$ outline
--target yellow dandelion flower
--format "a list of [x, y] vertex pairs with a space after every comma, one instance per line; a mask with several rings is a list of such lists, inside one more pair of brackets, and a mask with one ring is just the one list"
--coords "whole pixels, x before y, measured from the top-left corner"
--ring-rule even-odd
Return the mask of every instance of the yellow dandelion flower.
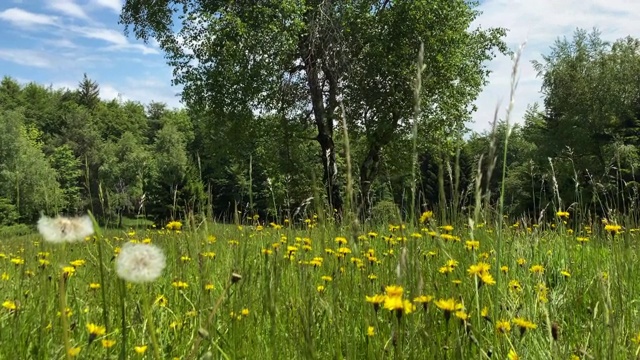
[[510, 350], [507, 356], [508, 360], [519, 360], [520, 358], [517, 354], [513, 349], [510, 349]]
[[379, 309], [381, 304], [385, 301], [386, 295], [377, 294], [376, 295], [370, 296], [366, 296], [366, 302], [370, 303], [373, 305], [375, 312]]
[[247, 316], [251, 313], [250, 312], [248, 308], [243, 308], [241, 311], [241, 315], [246, 316]]
[[68, 355], [71, 357], [76, 357], [80, 353], [81, 349], [80, 347], [73, 347], [68, 350]]
[[529, 270], [533, 273], [536, 274], [540, 274], [544, 273], [545, 269], [544, 266], [540, 265], [532, 265]]
[[389, 286], [385, 287], [385, 292], [387, 297], [402, 297], [404, 289], [400, 286], [394, 285]]
[[163, 295], [159, 295], [153, 303], [161, 307], [166, 307], [168, 304], [168, 299]]
[[7, 300], [2, 303], [2, 307], [10, 311], [14, 311], [18, 308], [16, 303], [15, 302], [10, 300]]
[[434, 302], [435, 306], [444, 311], [445, 317], [448, 320], [451, 314], [452, 313], [463, 309], [463, 305], [455, 300], [454, 298], [451, 298], [447, 299], [440, 299]]
[[211, 291], [215, 288], [213, 284], [212, 284], [209, 283], [204, 285], [204, 289], [207, 291]]
[[509, 320], [498, 320], [496, 323], [496, 327], [497, 331], [502, 333], [506, 333], [510, 332], [511, 328], [511, 325]]
[[367, 336], [369, 337], [373, 337], [375, 334], [375, 328], [372, 326], [368, 326], [367, 331]]
[[134, 351], [138, 354], [143, 354], [145, 353], [147, 349], [147, 345], [143, 345], [139, 346], [134, 346]]
[[106, 339], [102, 339], [101, 343], [103, 348], [109, 348], [113, 347], [116, 343], [116, 341], [114, 340]]
[[532, 330], [537, 328], [536, 324], [523, 318], [514, 318], [512, 321], [514, 325], [515, 325], [520, 329], [521, 335], [522, 333], [523, 335], [526, 330]]
[[318, 291], [316, 292], [323, 293], [325, 290], [325, 286], [322, 285], [318, 285], [316, 289]]
[[476, 240], [469, 240], [465, 242], [465, 248], [468, 250], [478, 250], [480, 246], [480, 242]]
[[174, 281], [173, 283], [172, 281], [172, 286], [178, 289], [185, 289], [189, 286], [188, 285], [186, 282], [180, 281]]
[[571, 277], [571, 276], [570, 272], [566, 270], [562, 270], [561, 272], [560, 270], [560, 274], [564, 277], [567, 278]]
[[101, 285], [98, 283], [90, 283], [89, 285], [89, 289], [92, 290], [96, 290], [100, 289]]

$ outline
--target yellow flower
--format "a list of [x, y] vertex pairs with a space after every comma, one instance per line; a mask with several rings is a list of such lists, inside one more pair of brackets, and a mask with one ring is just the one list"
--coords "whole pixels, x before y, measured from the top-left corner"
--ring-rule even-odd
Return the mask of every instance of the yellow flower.
[[106, 331], [106, 329], [104, 326], [100, 326], [92, 323], [88, 323], [86, 326], [87, 330], [89, 333], [89, 343], [92, 343], [95, 339], [96, 337], [105, 335]]
[[181, 230], [181, 229], [183, 225], [180, 221], [170, 221], [166, 226], [167, 230]]
[[385, 292], [387, 297], [402, 297], [403, 291], [404, 291], [402, 287], [400, 286], [393, 285], [385, 287]]
[[85, 265], [86, 261], [81, 259], [77, 260], [75, 260], [70, 262], [70, 265], [76, 268], [81, 266]]
[[180, 260], [183, 262], [188, 262], [192, 260], [188, 255], [184, 255], [180, 257]]
[[17, 310], [17, 306], [15, 302], [13, 301], [7, 300], [2, 303], [3, 308], [4, 308], [10, 311], [14, 311]]
[[508, 286], [510, 290], [519, 292], [522, 291], [522, 287], [518, 280], [511, 280], [508, 285]]
[[189, 286], [188, 285], [186, 282], [178, 281], [174, 281], [173, 283], [172, 281], [172, 286], [177, 288], [180, 289], [185, 289]]
[[347, 239], [344, 237], [336, 237], [335, 240], [336, 243], [340, 245], [344, 245], [347, 244]]
[[19, 257], [14, 257], [16, 258], [11, 258], [10, 262], [16, 265], [23, 265], [25, 260]]
[[384, 302], [386, 297], [385, 296], [380, 294], [375, 294], [377, 295], [370, 296], [366, 296], [366, 302], [373, 304], [375, 312], [376, 311], [377, 311], [382, 303]]
[[445, 226], [440, 226], [440, 229], [444, 231], [450, 232], [454, 230], [454, 227], [450, 225], [443, 225]]
[[511, 329], [511, 325], [509, 320], [498, 320], [496, 323], [496, 328], [498, 332], [504, 333], [508, 333]]
[[426, 211], [422, 213], [420, 218], [419, 220], [422, 225], [424, 223], [434, 216], [432, 211]]
[[523, 318], [515, 318], [512, 320], [513, 324], [519, 327], [521, 334], [523, 334], [526, 330], [530, 330], [538, 328], [537, 327], [537, 325]]
[[448, 299], [441, 299], [437, 300], [434, 304], [440, 309], [444, 311], [445, 317], [448, 320], [451, 314], [452, 313], [456, 311], [464, 309], [462, 304], [457, 302], [454, 298], [450, 298]]
[[136, 346], [134, 347], [134, 351], [138, 354], [144, 354], [147, 349], [147, 345], [144, 345], [140, 346]]
[[109, 348], [115, 345], [116, 341], [114, 340], [106, 339], [102, 339], [101, 343], [103, 348]]
[[559, 217], [562, 218], [568, 218], [570, 214], [568, 213], [570, 212], [564, 211], [559, 211], [555, 214]]
[[319, 293], [323, 293], [325, 290], [325, 286], [321, 285], [318, 285], [316, 289]]
[[154, 303], [161, 307], [166, 307], [168, 303], [168, 299], [163, 295], [159, 295], [156, 299]]
[[327, 282], [331, 282], [333, 280], [331, 276], [325, 276], [327, 275], [323, 276], [322, 275], [321, 279]]
[[587, 237], [577, 237], [576, 240], [581, 244], [583, 244], [589, 241], [589, 238]]
[[614, 224], [607, 224], [606, 226], [605, 224], [604, 230], [611, 233], [613, 235], [617, 234], [618, 233], [622, 230], [622, 227], [620, 225]]
[[68, 350], [68, 355], [71, 357], [75, 357], [80, 353], [81, 349], [80, 347], [73, 347]]
[[100, 289], [101, 285], [98, 283], [91, 283], [90, 282], [89, 287], [91, 290], [95, 290]]
[[510, 349], [510, 350], [507, 356], [508, 360], [519, 360], [520, 358], [517, 354], [513, 349]]
[[533, 265], [532, 267], [531, 265], [530, 272], [531, 272], [535, 274], [540, 274], [544, 273], [544, 266], [540, 265]]
[[569, 273], [567, 270], [563, 270], [559, 273], [562, 273], [560, 274], [564, 276], [563, 277], [567, 278], [571, 277], [570, 271]]
[[215, 288], [214, 285], [209, 283], [210, 284], [206, 284], [205, 283], [204, 288], [206, 291], [210, 291], [214, 289]]
[[465, 242], [465, 248], [469, 250], [478, 250], [480, 245], [480, 242], [476, 240], [470, 240]]
[[73, 275], [75, 272], [76, 271], [74, 267], [70, 266], [66, 266], [62, 269], [64, 277], [67, 278]]
[[518, 258], [517, 261], [518, 265], [523, 266], [525, 263], [526, 265], [526, 260], [523, 258]]
[[375, 330], [373, 326], [368, 326], [367, 331], [367, 336], [371, 337], [375, 335]]

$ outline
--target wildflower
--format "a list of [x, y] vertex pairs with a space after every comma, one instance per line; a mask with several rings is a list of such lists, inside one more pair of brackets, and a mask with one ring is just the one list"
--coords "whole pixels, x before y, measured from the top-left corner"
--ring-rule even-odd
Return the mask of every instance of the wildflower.
[[135, 244], [127, 243], [122, 248], [120, 253], [116, 259], [115, 267], [119, 277], [127, 281], [136, 283], [151, 282], [157, 279], [161, 274], [166, 264], [165, 256], [161, 249], [151, 244]]
[[214, 259], [216, 257], [216, 253], [214, 252], [208, 251], [210, 252], [205, 252], [201, 253], [201, 256], [207, 258]]
[[66, 266], [62, 268], [64, 278], [66, 279], [73, 275], [76, 271], [74, 267], [70, 266]]
[[23, 265], [25, 262], [23, 258], [17, 257], [13, 257], [15, 258], [11, 258], [10, 262], [16, 265]]
[[517, 292], [521, 292], [523, 290], [521, 284], [516, 280], [511, 280], [508, 285], [510, 290]]
[[401, 297], [402, 295], [404, 290], [403, 289], [401, 286], [392, 285], [390, 286], [385, 287], [385, 292], [387, 297]]
[[336, 236], [335, 241], [338, 245], [343, 245], [347, 244], [347, 239], [344, 237], [337, 237]]
[[161, 307], [166, 307], [168, 303], [168, 299], [163, 295], [159, 295], [154, 302], [154, 304], [156, 304]]
[[270, 249], [263, 248], [261, 251], [262, 254], [267, 256], [273, 253], [274, 252]]
[[367, 331], [367, 336], [369, 337], [373, 337], [375, 334], [375, 328], [372, 326], [368, 326]]
[[430, 303], [433, 299], [433, 296], [429, 296], [421, 295], [423, 296], [419, 296], [413, 299], [413, 302], [421, 304], [426, 311], [429, 301]]
[[532, 273], [536, 274], [540, 274], [544, 273], [544, 266], [540, 265], [534, 265], [529, 269]]
[[147, 349], [147, 345], [143, 345], [141, 346], [136, 346], [134, 347], [134, 351], [138, 354], [143, 354], [145, 353]]
[[506, 273], [509, 271], [509, 267], [505, 265], [504, 265], [500, 267], [501, 272]]
[[183, 262], [188, 262], [192, 260], [188, 255], [184, 255], [182, 256], [181, 256], [180, 260]]
[[522, 335], [524, 334], [526, 330], [530, 330], [538, 328], [537, 327], [537, 325], [523, 318], [515, 318], [511, 321], [520, 329], [521, 336]]
[[320, 278], [326, 282], [331, 282], [333, 280], [331, 276], [325, 276], [327, 275], [323, 276]]
[[43, 215], [38, 221], [37, 226], [38, 230], [45, 240], [52, 243], [73, 242], [82, 241], [87, 237], [92, 235], [94, 231], [92, 220], [88, 216], [76, 217], [63, 217], [59, 216], [55, 218], [50, 218]]
[[102, 284], [96, 283], [90, 283], [89, 285], [89, 289], [92, 290], [96, 290], [100, 289], [101, 285]]
[[102, 339], [101, 343], [103, 348], [109, 348], [115, 345], [116, 341], [114, 340], [106, 339]]
[[587, 237], [577, 237], [576, 239], [581, 245], [589, 241], [589, 238]]
[[426, 222], [433, 217], [433, 212], [431, 211], [426, 211], [422, 213], [420, 218], [419, 220], [421, 224], [425, 223]]
[[570, 271], [569, 273], [567, 270], [563, 270], [560, 272], [563, 277], [567, 278], [571, 277]]
[[498, 332], [505, 333], [505, 334], [509, 332], [511, 329], [511, 325], [509, 320], [498, 320], [496, 323], [496, 328]]
[[447, 232], [450, 232], [454, 230], [454, 227], [451, 225], [443, 225], [445, 226], [440, 226], [440, 229]]
[[86, 326], [87, 330], [89, 333], [89, 344], [93, 342], [94, 341], [96, 337], [105, 335], [106, 331], [105, 327], [104, 326], [100, 326], [93, 323], [88, 323]]
[[450, 298], [448, 299], [441, 299], [437, 300], [434, 304], [440, 309], [444, 311], [446, 321], [447, 320], [449, 320], [451, 313], [462, 309], [463, 305], [462, 304], [457, 302], [454, 298]]
[[174, 231], [173, 230], [177, 231], [181, 230], [181, 229], [183, 225], [180, 221], [171, 221], [166, 225], [166, 229]]
[[386, 297], [385, 296], [380, 294], [375, 294], [377, 295], [370, 296], [366, 296], [366, 302], [370, 303], [374, 306], [374, 311], [378, 311], [380, 305], [384, 302]]
[[68, 350], [68, 355], [71, 357], [75, 357], [80, 353], [81, 349], [80, 347], [73, 347]]
[[510, 349], [510, 350], [507, 356], [508, 360], [519, 360], [520, 358], [517, 354], [513, 349]]
[[75, 268], [82, 266], [86, 264], [86, 261], [81, 259], [77, 260], [75, 260], [70, 262], [70, 265], [74, 267]]
[[403, 301], [402, 297], [398, 297], [394, 296], [392, 297], [386, 296], [384, 303], [384, 308], [392, 311], [396, 311], [396, 316], [400, 317], [404, 314], [409, 314], [415, 310], [415, 306], [409, 301], [405, 299]]
[[465, 242], [465, 248], [469, 250], [478, 250], [480, 245], [480, 242], [476, 240], [470, 240]]
[[0, 275], [1, 280], [6, 281], [8, 281], [10, 278], [9, 274], [5, 272], [3, 272], [1, 276]]
[[318, 285], [316, 289], [319, 293], [323, 293], [325, 290], [325, 286], [321, 285]]
[[607, 224], [606, 226], [605, 224], [604, 230], [608, 232], [612, 235], [616, 235], [618, 233], [622, 230], [622, 227], [620, 225], [614, 224]]
[[2, 307], [8, 310], [9, 311], [15, 311], [18, 309], [17, 305], [14, 301], [8, 300], [7, 300], [2, 303]]
[[250, 312], [248, 308], [243, 308], [241, 311], [241, 315], [246, 316], [248, 316]]
[[204, 287], [205, 290], [210, 292], [211, 291], [215, 288], [213, 284], [205, 284]]
[[559, 211], [555, 214], [560, 218], [562, 218], [567, 219], [569, 216], [570, 215], [569, 212], [565, 211]]
[[461, 310], [458, 311], [454, 313], [456, 317], [464, 322], [466, 322], [470, 317], [465, 311]]
[[488, 307], [485, 306], [481, 311], [481, 317], [490, 322], [491, 322], [491, 319], [489, 315], [489, 311]]
[[188, 283], [181, 281], [174, 281], [173, 283], [172, 281], [172, 286], [178, 289], [182, 289], [181, 290], [188, 288]]

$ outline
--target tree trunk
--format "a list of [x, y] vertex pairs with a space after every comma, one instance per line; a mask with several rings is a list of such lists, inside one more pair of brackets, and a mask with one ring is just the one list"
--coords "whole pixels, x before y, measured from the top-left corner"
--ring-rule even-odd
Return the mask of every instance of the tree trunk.
[[365, 220], [370, 219], [372, 215], [371, 211], [372, 211], [373, 202], [371, 196], [371, 192], [372, 184], [378, 174], [380, 159], [381, 146], [374, 144], [369, 147], [368, 152], [360, 167], [360, 186], [362, 197], [360, 204], [360, 217]]
[[323, 85], [319, 75], [321, 65], [318, 60], [318, 49], [313, 49], [309, 43], [301, 45], [305, 47], [306, 56], [303, 57], [305, 62], [305, 71], [307, 75], [307, 82], [314, 118], [318, 131], [317, 140], [320, 145], [322, 162], [324, 171], [323, 178], [328, 198], [329, 205], [331, 210], [335, 210], [336, 217], [339, 218], [343, 207], [343, 201], [338, 180], [338, 170], [336, 160], [335, 147], [333, 139], [333, 125], [335, 108], [337, 107], [337, 80], [330, 69], [324, 69], [323, 74], [328, 82], [329, 92], [328, 104], [325, 108], [325, 100], [323, 90]]

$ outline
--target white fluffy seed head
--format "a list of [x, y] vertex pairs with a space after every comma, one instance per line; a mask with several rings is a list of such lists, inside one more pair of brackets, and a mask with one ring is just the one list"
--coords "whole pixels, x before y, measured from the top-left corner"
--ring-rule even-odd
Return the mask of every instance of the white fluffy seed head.
[[161, 275], [166, 263], [165, 255], [160, 248], [152, 244], [134, 243], [127, 243], [122, 248], [116, 259], [115, 266], [118, 276], [126, 281], [136, 283], [153, 282]]
[[38, 230], [43, 237], [45, 241], [54, 243], [73, 242], [81, 241], [94, 233], [93, 223], [89, 216], [73, 217], [65, 217], [59, 216], [52, 218], [43, 215], [38, 221], [37, 226]]

